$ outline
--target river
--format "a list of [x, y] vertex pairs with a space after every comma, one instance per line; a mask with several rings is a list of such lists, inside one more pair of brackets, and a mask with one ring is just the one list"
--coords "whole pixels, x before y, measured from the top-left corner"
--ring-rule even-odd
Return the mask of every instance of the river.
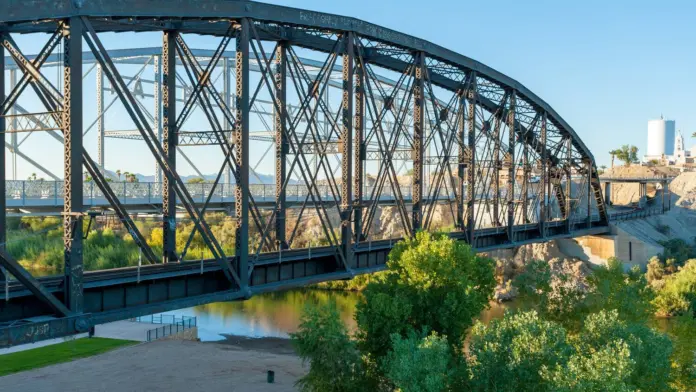
[[[302, 312], [305, 306], [309, 304], [320, 304], [335, 301], [341, 318], [350, 330], [354, 330], [356, 326], [353, 317], [356, 305], [361, 295], [357, 292], [333, 291], [313, 289], [299, 289], [286, 291], [262, 294], [245, 301], [213, 303], [167, 313], [179, 316], [196, 316], [199, 336], [204, 341], [220, 340], [224, 334], [252, 337], [288, 337], [289, 333], [296, 332], [299, 326]], [[496, 318], [501, 318], [509, 305], [492, 302], [490, 308], [482, 312], [480, 319], [485, 323]]]

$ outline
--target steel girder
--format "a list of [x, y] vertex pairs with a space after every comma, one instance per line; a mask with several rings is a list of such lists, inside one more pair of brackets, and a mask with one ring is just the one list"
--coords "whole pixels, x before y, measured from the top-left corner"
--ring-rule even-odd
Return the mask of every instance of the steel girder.
[[[36, 333], [17, 339], [19, 329], [0, 329], [0, 345], [76, 332], [89, 325], [159, 310], [224, 299], [243, 299], [255, 293], [318, 281], [348, 277], [382, 268], [393, 241], [422, 229], [433, 229], [436, 215], [450, 217], [456, 226], [451, 235], [481, 250], [515, 246], [525, 243], [606, 231], [608, 220], [593, 156], [570, 126], [547, 104], [516, 81], [480, 63], [420, 39], [351, 18], [245, 1], [193, 0], [150, 1], [36, 0], [30, 12], [10, 1], [0, 5], [2, 48], [10, 51], [23, 77], [7, 98], [0, 95], [3, 113], [8, 114], [25, 87], [31, 87], [47, 110], [46, 115], [23, 113], [32, 123], [51, 131], [51, 120], [62, 130], [65, 153], [65, 209], [64, 214], [65, 276], [57, 280], [34, 280], [9, 255], [1, 254], [0, 261], [34, 297], [13, 286], [12, 295], [24, 302], [0, 305], [0, 323], [55, 313], [59, 318], [47, 323], [50, 333], [29, 323]], [[82, 59], [91, 58], [97, 65], [99, 111], [104, 110], [102, 78], [107, 78], [137, 129], [136, 137], [145, 142], [163, 173], [164, 256], [161, 263], [148, 267], [148, 282], [132, 281], [134, 270], [121, 271], [117, 281], [106, 271], [84, 276], [82, 264], [82, 165], [88, 169], [123, 222], [129, 225], [128, 213], [109, 189], [103, 174], [103, 143], [99, 147], [99, 166], [82, 149]], [[162, 31], [162, 53], [153, 53], [162, 65], [162, 81], [152, 98], [162, 95], [161, 121], [157, 104], [153, 119], [134, 98], [144, 94], [139, 76], [126, 79], [99, 40], [100, 31]], [[250, 112], [274, 116], [265, 141], [275, 144], [275, 209], [262, 215], [250, 192]], [[199, 209], [176, 171], [176, 144], [219, 144], [225, 159], [203, 207]], [[235, 176], [236, 255], [228, 256], [206, 222], [205, 213], [217, 185], [227, 170]], [[229, 102], [231, 82], [227, 74], [222, 98], [210, 77], [230, 41], [235, 40], [235, 105]], [[40, 71], [61, 39], [65, 44], [63, 94], [47, 81]], [[398, 232], [382, 242], [374, 225], [385, 192], [393, 196]], [[29, 59], [17, 50], [10, 33], [52, 32], [43, 52]], [[327, 246], [317, 249], [294, 249], [293, 244], [305, 216], [316, 220]], [[180, 203], [196, 227], [181, 255], [175, 253], [176, 203]], [[200, 262], [200, 277], [192, 272], [190, 262], [181, 261], [195, 232], [200, 233], [213, 259]], [[182, 34], [197, 33], [221, 38], [219, 48], [200, 57], [187, 47]], [[287, 192], [291, 177], [307, 189], [294, 223], [288, 224]], [[181, 130], [194, 109], [203, 111], [213, 131], [187, 133]], [[192, 90], [183, 98], [183, 110], [176, 116], [177, 76], [187, 75]], [[157, 261], [136, 229], [131, 233], [152, 262]], [[411, 169], [412, 194], [403, 194], [404, 172]], [[310, 69], [298, 54], [308, 49], [317, 57]], [[340, 104], [334, 105], [328, 97], [329, 87], [341, 90]], [[101, 114], [96, 121], [100, 143], [107, 134]], [[82, 54], [83, 37], [92, 53]], [[384, 73], [395, 80], [385, 84]], [[160, 83], [156, 72], [154, 86]]]

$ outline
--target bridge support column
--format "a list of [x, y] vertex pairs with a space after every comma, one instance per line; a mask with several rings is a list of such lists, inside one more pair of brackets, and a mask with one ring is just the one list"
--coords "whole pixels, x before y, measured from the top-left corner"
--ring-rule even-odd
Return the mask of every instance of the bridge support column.
[[248, 263], [249, 245], [249, 158], [249, 94], [249, 58], [250, 36], [250, 23], [248, 19], [241, 19], [241, 26], [236, 39], [236, 124], [234, 138], [235, 142], [236, 162], [237, 166], [235, 194], [236, 228], [235, 250], [237, 270], [241, 285], [240, 289], [244, 291], [248, 289], [249, 277]]
[[476, 116], [478, 96], [477, 87], [476, 73], [472, 72], [470, 76], [468, 99], [468, 117], [467, 162], [467, 232], [467, 240], [473, 248], [475, 245], [475, 228], [476, 222], [475, 215], [476, 175]]
[[[0, 251], [4, 251], [5, 248], [7, 228], [6, 213], [6, 177], [7, 173], [6, 160], [6, 149], [5, 145], [6, 137], [6, 121], [4, 116], [0, 116]], [[0, 108], [4, 107], [6, 97], [5, 90], [5, 50], [4, 46], [0, 45]], [[5, 270], [3, 266], [0, 269], [0, 285], [5, 281]]]
[[668, 185], [667, 181], [662, 181], [664, 182], [661, 182], [662, 187], [661, 204], [662, 205], [661, 209], [663, 214], [665, 213], [666, 209], [665, 200], [666, 202], [665, 193], [669, 191], [668, 189]]
[[[163, 107], [162, 111], [163, 135], [163, 152], [171, 171], [176, 172], [176, 148], [177, 140], [176, 117], [176, 39], [177, 33], [173, 31], [164, 31], [163, 36], [162, 59], [162, 93]], [[176, 253], [176, 200], [175, 183], [169, 180], [168, 176], [164, 176], [162, 186], [163, 236], [163, 263], [178, 261]]]
[[515, 222], [515, 179], [516, 173], [515, 150], [516, 139], [515, 135], [516, 117], [515, 119], [516, 107], [516, 93], [514, 90], [510, 92], [508, 115], [508, 131], [509, 135], [508, 146], [508, 160], [507, 199], [507, 226], [508, 238], [511, 243], [515, 242], [514, 226]]
[[358, 61], [354, 67], [355, 78], [354, 93], [355, 97], [354, 108], [354, 149], [353, 198], [353, 226], [354, 243], [356, 244], [364, 240], [362, 228], [363, 208], [362, 209], [363, 197], [363, 168], [366, 157], [364, 142], [365, 116], [365, 85], [363, 64]]
[[62, 119], [62, 124], [64, 139], [64, 203], [63, 222], [65, 293], [64, 302], [73, 313], [82, 313], [83, 309], [83, 231], [82, 224], [83, 202], [83, 185], [82, 162], [83, 141], [82, 80], [82, 36], [83, 26], [80, 17], [73, 17], [66, 21], [64, 33], [64, 97]]
[[342, 166], [341, 171], [342, 175], [341, 186], [341, 250], [345, 258], [347, 264], [351, 266], [352, 258], [352, 228], [351, 224], [352, 208], [352, 166], [353, 152], [352, 148], [353, 130], [354, 68], [354, 40], [353, 33], [348, 32], [344, 37], [343, 73], [342, 119], [342, 133], [340, 143], [340, 150], [342, 157]]
[[610, 207], [612, 198], [611, 197], [611, 191], [612, 189], [611, 182], [605, 182], [603, 183], [604, 187], [603, 191], [604, 193], [605, 205]]
[[643, 208], [647, 203], [647, 184], [646, 182], [642, 182], [640, 183], [639, 184], [639, 199], [638, 203], [640, 208]]
[[539, 207], [539, 218], [540, 234], [542, 238], [546, 236], [546, 221], [548, 218], [548, 203], [550, 192], [550, 187], [548, 163], [549, 159], [548, 152], [546, 147], [547, 143], [547, 114], [544, 110], [542, 114], [541, 123], [541, 136], [540, 134], [541, 154], [541, 199]]
[[412, 225], [414, 233], [421, 229], [422, 225], [422, 207], [423, 185], [424, 168], [423, 163], [424, 148], [423, 141], [425, 129], [425, 110], [424, 83], [427, 71], [425, 65], [425, 55], [422, 51], [415, 54], [415, 64], [414, 101], [413, 149], [412, 152], [413, 168], [412, 185]]
[[287, 130], [286, 112], [287, 98], [286, 86], [287, 82], [287, 42], [281, 41], [277, 45], [275, 60], [276, 64], [275, 77], [275, 95], [276, 105], [274, 109], [276, 152], [276, 176], [275, 180], [276, 200], [276, 219], [275, 224], [276, 238], [279, 249], [288, 249], [286, 237], [286, 192], [284, 188], [287, 178], [286, 165], [288, 149]]

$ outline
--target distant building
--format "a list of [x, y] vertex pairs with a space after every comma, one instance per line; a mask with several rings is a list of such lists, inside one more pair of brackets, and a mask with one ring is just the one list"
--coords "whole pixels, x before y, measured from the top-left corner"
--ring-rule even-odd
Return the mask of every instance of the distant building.
[[646, 155], [652, 159], [659, 159], [663, 156], [669, 156], [674, 155], [675, 139], [675, 120], [665, 120], [663, 116], [658, 120], [650, 120], [648, 123], [648, 136], [647, 153]]

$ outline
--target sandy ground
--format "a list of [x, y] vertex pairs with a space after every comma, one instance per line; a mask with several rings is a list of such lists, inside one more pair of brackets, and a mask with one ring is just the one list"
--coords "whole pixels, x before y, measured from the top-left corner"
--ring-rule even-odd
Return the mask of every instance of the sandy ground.
[[[294, 382], [305, 373], [300, 359], [295, 355], [288, 340], [271, 338], [255, 339], [228, 337], [227, 341], [208, 343], [181, 341], [157, 341], [117, 350], [97, 356], [7, 376], [0, 378], [0, 391], [147, 391], [188, 392], [197, 391], [216, 392], [295, 391]], [[275, 384], [268, 384], [266, 380], [268, 370], [275, 370]]]

